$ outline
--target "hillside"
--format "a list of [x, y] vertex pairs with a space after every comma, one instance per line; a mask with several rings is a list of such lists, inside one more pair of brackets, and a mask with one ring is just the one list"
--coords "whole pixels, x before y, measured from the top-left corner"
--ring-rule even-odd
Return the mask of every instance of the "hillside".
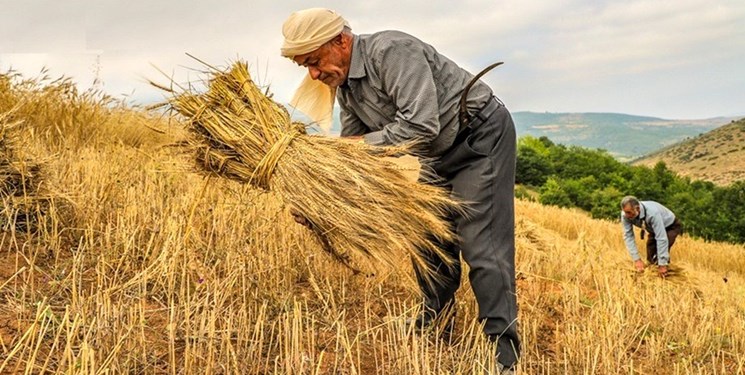
[[567, 145], [576, 145], [593, 149], [599, 148], [607, 150], [610, 154], [623, 161], [630, 160], [683, 140], [711, 130], [733, 119], [723, 117], [699, 120], [669, 120], [651, 117], [612, 113], [554, 113], [514, 112], [513, 117], [516, 125], [518, 136], [529, 135], [536, 137], [546, 136], [554, 142]]
[[[721, 117], [698, 120], [669, 120], [653, 117], [613, 113], [559, 113], [518, 111], [512, 113], [518, 136], [530, 135], [536, 137], [546, 136], [554, 142], [567, 145], [575, 145], [593, 149], [605, 149], [612, 155], [622, 161], [629, 161], [689, 138], [694, 137], [730, 122], [735, 118]], [[339, 110], [335, 105], [332, 134], [340, 133]], [[307, 120], [302, 114], [297, 113], [298, 120]]]
[[[33, 162], [38, 191], [22, 188], [19, 196], [4, 195], [0, 241], [0, 373], [359, 374], [480, 374], [494, 365], [493, 350], [479, 333], [476, 304], [465, 276], [458, 294], [455, 334], [449, 345], [430, 334], [417, 336], [402, 323], [417, 311], [419, 301], [408, 260], [402, 257], [399, 268], [353, 273], [326, 254], [305, 228], [295, 223], [279, 197], [218, 178], [205, 178], [193, 171], [193, 161], [182, 154], [183, 133], [176, 123], [68, 90], [64, 85], [36, 89], [33, 82], [15, 86], [0, 76], [0, 119], [8, 178], [27, 175]], [[516, 256], [520, 330], [524, 346], [520, 374], [745, 374], [745, 266], [744, 247], [680, 238], [672, 250], [673, 276], [662, 281], [652, 269], [635, 275], [623, 244], [618, 223], [590, 219], [586, 213], [518, 200], [516, 208]]]
[[652, 166], [659, 161], [664, 161], [668, 168], [684, 176], [689, 176], [694, 179], [710, 181], [720, 185], [727, 185], [735, 181], [745, 179], [745, 118], [720, 127], [696, 137], [681, 142], [662, 149], [633, 162], [633, 164]]

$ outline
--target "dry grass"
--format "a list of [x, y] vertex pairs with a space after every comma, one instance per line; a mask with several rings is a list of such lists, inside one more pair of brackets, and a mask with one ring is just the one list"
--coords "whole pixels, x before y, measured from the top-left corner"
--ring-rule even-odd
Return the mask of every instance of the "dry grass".
[[42, 168], [40, 164], [26, 158], [16, 149], [22, 143], [15, 129], [19, 126], [20, 121], [12, 122], [8, 120], [12, 115], [14, 110], [0, 114], [0, 200], [1, 204], [0, 217], [0, 225], [4, 230], [35, 231], [39, 216], [43, 215], [48, 210], [49, 202], [41, 190]]
[[[10, 230], [0, 236], [0, 373], [371, 374], [481, 374], [493, 365], [492, 350], [478, 332], [476, 305], [465, 279], [460, 292], [454, 344], [446, 345], [432, 335], [418, 336], [407, 330], [402, 321], [416, 311], [418, 298], [407, 271], [388, 270], [371, 275], [355, 275], [319, 250], [318, 245], [304, 228], [293, 224], [285, 206], [271, 193], [257, 193], [236, 182], [213, 178], [209, 181], [192, 171], [192, 161], [166, 145], [183, 140], [183, 134], [152, 118], [149, 126], [167, 131], [163, 135], [133, 123], [115, 121], [116, 111], [99, 110], [92, 123], [75, 120], [61, 103], [45, 103], [61, 110], [40, 118], [32, 106], [15, 113], [17, 119], [36, 118], [21, 129], [30, 141], [28, 153], [45, 159], [49, 174], [44, 179], [53, 194], [71, 203], [45, 218], [44, 230], [33, 235]], [[517, 259], [520, 330], [525, 345], [520, 368], [523, 374], [745, 374], [745, 299], [743, 247], [680, 238], [671, 251], [677, 275], [663, 282], [651, 271], [635, 276], [623, 245], [619, 224], [593, 220], [583, 213], [517, 201]], [[36, 127], [52, 122], [68, 123], [72, 135], [94, 123], [102, 132], [94, 137], [67, 136], [63, 142], [48, 138]], [[126, 134], [130, 128], [146, 135], [137, 145], [122, 141], [116, 134]], [[39, 92], [36, 103], [58, 100]], [[0, 100], [0, 114], [11, 108]], [[131, 119], [147, 118], [135, 111]], [[96, 103], [75, 103], [82, 108]]]
[[709, 181], [719, 185], [728, 185], [736, 181], [745, 179], [745, 119], [741, 119], [708, 132], [693, 139], [681, 142], [634, 162], [637, 165], [645, 165], [651, 167], [660, 161], [664, 161], [668, 168], [683, 176], [689, 176], [694, 179]]

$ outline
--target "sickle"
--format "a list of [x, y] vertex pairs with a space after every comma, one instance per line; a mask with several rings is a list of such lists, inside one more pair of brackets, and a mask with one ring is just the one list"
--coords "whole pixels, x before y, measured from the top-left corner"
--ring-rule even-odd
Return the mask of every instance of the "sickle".
[[473, 77], [464, 89], [460, 99], [459, 118], [461, 129], [468, 124], [469, 118], [466, 105], [467, 97], [468, 93], [470, 89], [481, 77], [494, 68], [504, 63], [502, 62], [497, 62], [490, 65]]

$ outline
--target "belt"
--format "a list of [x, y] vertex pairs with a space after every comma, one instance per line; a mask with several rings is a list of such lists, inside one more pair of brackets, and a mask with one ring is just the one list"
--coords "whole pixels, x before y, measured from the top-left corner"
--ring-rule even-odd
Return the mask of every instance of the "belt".
[[458, 132], [447, 152], [448, 152], [466, 140], [467, 137], [477, 128], [485, 122], [500, 108], [505, 105], [495, 96], [491, 96], [484, 105], [480, 108], [478, 112], [473, 115], [467, 116], [467, 122], [464, 127], [462, 123], [461, 126], [458, 130]]
[[478, 112], [473, 115], [468, 116], [467, 124], [463, 126], [459, 129], [455, 139], [454, 144], [458, 144], [474, 130], [480, 126], [499, 109], [505, 105], [495, 96], [491, 96], [484, 105], [480, 108]]

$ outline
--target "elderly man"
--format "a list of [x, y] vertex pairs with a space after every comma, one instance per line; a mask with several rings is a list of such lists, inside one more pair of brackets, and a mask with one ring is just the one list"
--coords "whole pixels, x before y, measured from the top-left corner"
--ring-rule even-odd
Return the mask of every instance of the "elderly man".
[[515, 289], [514, 240], [514, 182], [516, 151], [516, 133], [510, 113], [484, 82], [478, 81], [468, 90], [465, 105], [467, 115], [464, 124], [459, 121], [459, 99], [473, 76], [429, 45], [410, 35], [397, 31], [384, 31], [367, 35], [355, 35], [342, 17], [331, 10], [315, 8], [293, 13], [283, 25], [284, 43], [281, 53], [309, 71], [292, 102], [304, 112], [322, 123], [330, 120], [331, 108], [335, 96], [341, 108], [341, 137], [356, 137], [369, 144], [381, 146], [415, 142], [414, 150], [437, 175], [454, 196], [469, 204], [467, 215], [453, 215], [453, 224], [459, 239], [458, 244], [443, 245], [457, 263], [454, 268], [447, 268], [441, 259], [429, 259], [439, 271], [443, 281], [432, 286], [418, 276], [424, 299], [423, 313], [411, 322], [420, 330], [432, 325], [448, 306], [454, 306], [454, 296], [461, 278], [460, 253], [470, 267], [469, 277], [479, 308], [479, 317], [489, 338], [497, 342], [498, 367], [510, 371], [519, 357], [520, 346], [517, 328], [517, 305]]
[[645, 232], [650, 232], [646, 243], [647, 251], [647, 259], [649, 263], [658, 265], [658, 274], [663, 277], [667, 276], [670, 259], [669, 252], [677, 237], [682, 231], [682, 226], [672, 211], [657, 202], [651, 201], [639, 201], [635, 196], [625, 196], [621, 202], [621, 219], [626, 246], [638, 272], [644, 271], [644, 264], [639, 254], [634, 238], [633, 225], [641, 228], [641, 238], [645, 239]]

